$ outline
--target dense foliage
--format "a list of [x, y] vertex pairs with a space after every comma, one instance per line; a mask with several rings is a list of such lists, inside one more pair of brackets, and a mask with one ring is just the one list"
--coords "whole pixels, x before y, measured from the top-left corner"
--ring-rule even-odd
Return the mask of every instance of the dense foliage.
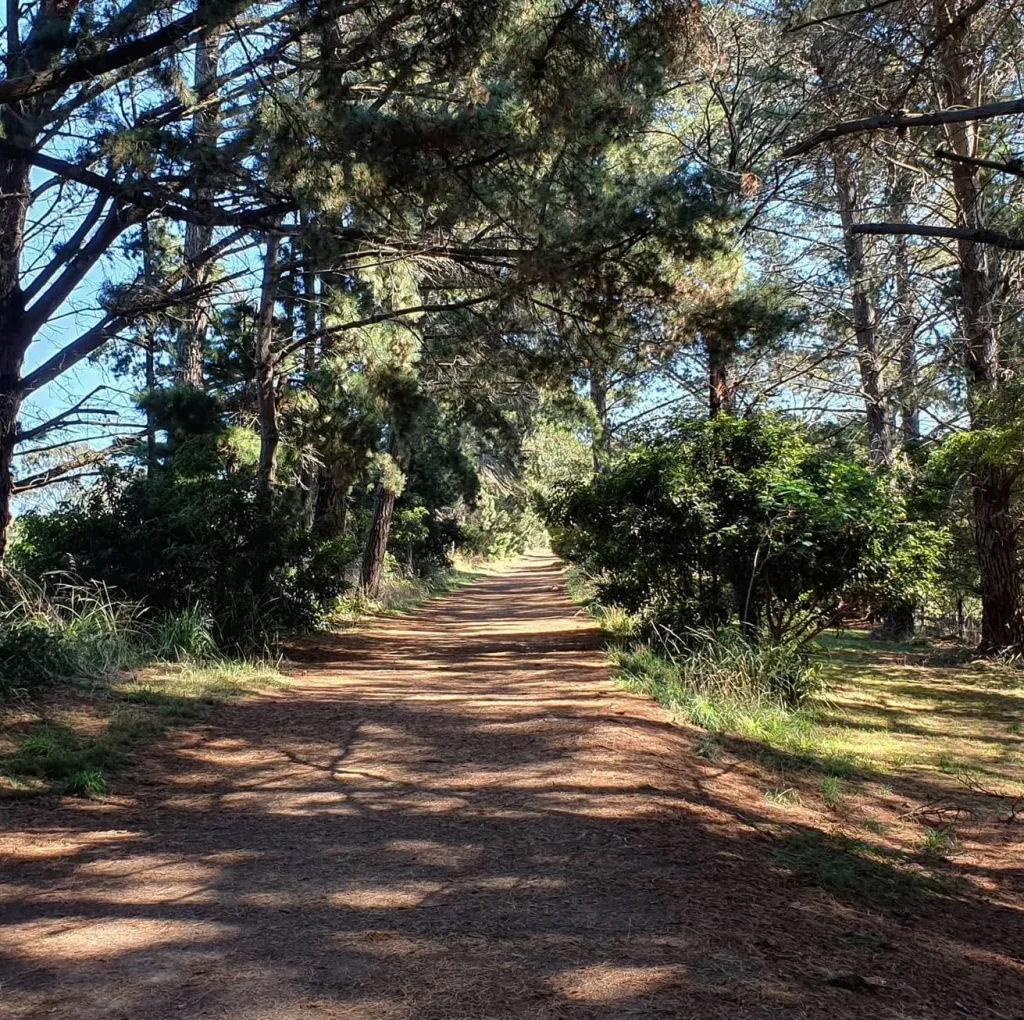
[[743, 420], [721, 415], [709, 420], [681, 420], [635, 446], [616, 464], [584, 486], [564, 491], [546, 504], [557, 550], [599, 578], [602, 597], [674, 630], [737, 623], [748, 633], [778, 642], [807, 641], [826, 627], [902, 600], [918, 600], [929, 582], [944, 541], [940, 529], [908, 519], [906, 502], [890, 479], [814, 441], [812, 432], [781, 416], [757, 415]]
[[[940, 5], [730, 4], [651, 0], [346, 1], [56, 5], [8, 5], [0, 112], [0, 559], [35, 582], [105, 584], [156, 619], [204, 618], [213, 644], [260, 648], [280, 633], [327, 625], [346, 597], [377, 600], [397, 577], [409, 584], [445, 573], [457, 555], [510, 556], [547, 537], [599, 579], [604, 597], [660, 628], [738, 628], [743, 642], [804, 643], [825, 625], [865, 614], [904, 639], [922, 622], [975, 639], [986, 654], [1024, 648], [1022, 576], [1021, 304], [1019, 52], [1023, 13], [1007, 0], [956, 0]], [[34, 631], [9, 624], [11, 647], [34, 647]]]

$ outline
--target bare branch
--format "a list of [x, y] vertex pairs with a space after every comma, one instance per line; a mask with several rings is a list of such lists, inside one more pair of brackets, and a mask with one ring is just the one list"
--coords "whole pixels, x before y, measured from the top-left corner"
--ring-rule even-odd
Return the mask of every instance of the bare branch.
[[982, 120], [1024, 113], [1024, 98], [972, 107], [961, 107], [917, 113], [903, 111], [835, 124], [786, 149], [782, 154], [785, 159], [803, 154], [828, 141], [855, 134], [895, 128], [911, 129], [921, 127]]
[[1009, 250], [1024, 251], [1024, 238], [1016, 238], [1006, 234], [985, 229], [970, 229], [897, 223], [864, 223], [852, 225], [850, 232], [856, 234], [896, 235], [908, 235], [970, 241], [981, 244], [987, 244]]
[[938, 158], [990, 169], [1000, 173], [1004, 173], [1024, 178], [1024, 161], [1017, 159], [1007, 162], [1003, 162], [974, 157], [964, 156], [940, 147], [936, 149], [934, 155]]
[[12, 490], [15, 495], [42, 488], [77, 470], [102, 462], [132, 446], [146, 436], [144, 431], [128, 437], [124, 437], [101, 449], [92, 449], [67, 462], [15, 481]]

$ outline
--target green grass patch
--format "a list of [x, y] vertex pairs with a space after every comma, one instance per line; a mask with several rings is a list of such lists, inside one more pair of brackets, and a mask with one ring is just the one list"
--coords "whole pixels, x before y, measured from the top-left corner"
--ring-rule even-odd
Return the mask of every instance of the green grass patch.
[[20, 796], [48, 793], [93, 797], [107, 792], [110, 777], [125, 766], [139, 747], [161, 737], [169, 728], [207, 719], [214, 705], [258, 691], [283, 686], [287, 681], [275, 664], [224, 660], [207, 663], [172, 663], [149, 666], [135, 674], [125, 674], [100, 683], [65, 685], [55, 697], [17, 713], [9, 713], [0, 729], [0, 796]]
[[462, 588], [474, 582], [487, 573], [486, 569], [468, 566], [438, 573], [425, 578], [394, 576], [385, 577], [376, 598], [369, 598], [357, 592], [342, 600], [335, 615], [336, 621], [342, 624], [351, 624], [366, 616], [399, 615], [409, 613], [434, 598]]

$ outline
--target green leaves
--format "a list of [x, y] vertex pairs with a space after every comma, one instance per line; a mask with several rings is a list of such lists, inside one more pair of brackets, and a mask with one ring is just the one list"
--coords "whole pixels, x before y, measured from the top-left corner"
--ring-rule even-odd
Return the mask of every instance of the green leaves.
[[720, 415], [712, 420], [678, 420], [667, 435], [637, 446], [615, 468], [547, 504], [559, 551], [603, 580], [603, 598], [674, 626], [719, 625], [736, 621], [777, 641], [806, 641], [845, 614], [918, 598], [926, 589], [946, 539], [940, 528], [909, 520], [905, 500], [885, 476], [875, 474], [864, 465], [813, 446], [809, 430], [780, 415], [761, 415], [742, 420]]

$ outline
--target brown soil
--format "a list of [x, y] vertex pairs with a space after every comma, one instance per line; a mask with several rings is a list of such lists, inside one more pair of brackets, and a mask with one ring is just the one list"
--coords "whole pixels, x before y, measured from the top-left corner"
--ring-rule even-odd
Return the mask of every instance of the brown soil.
[[779, 864], [779, 820], [744, 769], [694, 754], [695, 732], [669, 724], [659, 708], [614, 687], [603, 664], [594, 627], [565, 597], [554, 562], [534, 558], [401, 618], [306, 648], [294, 688], [224, 707], [212, 725], [178, 733], [147, 753], [113, 796], [93, 801], [9, 804], [0, 809], [3, 862], [0, 1013], [9, 1018], [338, 1018], [422, 1020], [809, 1017], [913, 1018], [1018, 1017], [1024, 997], [1024, 915], [1018, 905], [975, 896], [866, 907], [795, 878]]

